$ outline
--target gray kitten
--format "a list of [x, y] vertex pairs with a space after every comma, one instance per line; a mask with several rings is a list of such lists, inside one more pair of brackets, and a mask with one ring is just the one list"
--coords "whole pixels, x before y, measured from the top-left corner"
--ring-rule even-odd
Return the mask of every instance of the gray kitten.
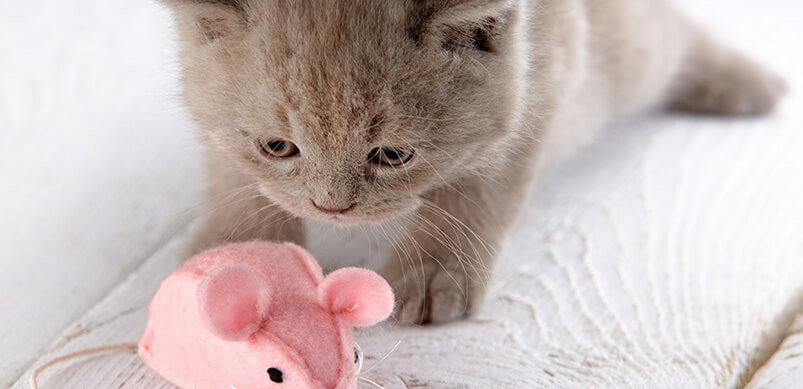
[[342, 225], [402, 220], [408, 228], [382, 272], [398, 294], [397, 319], [409, 323], [440, 323], [458, 319], [480, 308], [499, 245], [516, 217], [536, 172], [591, 139], [608, 121], [654, 106], [722, 115], [759, 115], [771, 111], [785, 88], [782, 80], [752, 61], [714, 41], [660, 0], [164, 0], [175, 13], [182, 41], [186, 101], [208, 144], [212, 207], [193, 251], [230, 241], [265, 239], [305, 242], [301, 218], [315, 218]]

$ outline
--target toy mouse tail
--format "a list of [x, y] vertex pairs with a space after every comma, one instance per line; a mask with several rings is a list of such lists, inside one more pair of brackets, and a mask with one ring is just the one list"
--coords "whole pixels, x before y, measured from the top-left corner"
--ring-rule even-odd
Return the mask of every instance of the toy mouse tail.
[[48, 368], [56, 364], [69, 360], [89, 355], [112, 351], [119, 350], [129, 350], [136, 351], [138, 347], [137, 342], [129, 342], [86, 349], [79, 350], [48, 361], [37, 368], [31, 373], [29, 380], [29, 384], [32, 389], [38, 389], [37, 378], [39, 374]]

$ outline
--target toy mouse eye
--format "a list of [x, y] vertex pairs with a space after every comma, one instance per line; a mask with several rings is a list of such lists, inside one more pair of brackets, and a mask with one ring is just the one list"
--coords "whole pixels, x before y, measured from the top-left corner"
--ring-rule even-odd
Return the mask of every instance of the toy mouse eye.
[[353, 347], [354, 353], [354, 364], [356, 365], [356, 369], [358, 373], [362, 369], [363, 361], [363, 354], [360, 347], [357, 343], [354, 343]]
[[278, 383], [282, 383], [283, 381], [283, 375], [282, 371], [274, 367], [270, 367], [272, 368], [267, 369], [267, 372], [271, 381]]

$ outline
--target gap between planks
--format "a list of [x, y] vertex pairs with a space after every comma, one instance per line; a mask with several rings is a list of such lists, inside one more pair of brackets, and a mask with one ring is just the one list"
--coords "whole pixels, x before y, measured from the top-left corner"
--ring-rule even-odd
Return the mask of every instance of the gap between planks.
[[752, 360], [745, 372], [739, 378], [739, 389], [745, 389], [753, 386], [756, 373], [768, 364], [779, 351], [784, 343], [788, 338], [797, 335], [792, 330], [798, 317], [803, 317], [803, 287], [797, 291], [797, 292], [789, 301], [783, 311], [773, 320], [765, 334], [760, 341]]

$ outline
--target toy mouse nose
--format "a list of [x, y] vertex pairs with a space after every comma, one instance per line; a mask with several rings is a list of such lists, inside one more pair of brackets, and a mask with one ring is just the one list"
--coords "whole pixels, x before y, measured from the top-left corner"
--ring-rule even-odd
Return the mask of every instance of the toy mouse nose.
[[352, 203], [352, 204], [346, 207], [332, 207], [334, 208], [324, 207], [319, 205], [313, 200], [311, 200], [314, 207], [328, 214], [341, 214], [353, 208], [356, 203]]

